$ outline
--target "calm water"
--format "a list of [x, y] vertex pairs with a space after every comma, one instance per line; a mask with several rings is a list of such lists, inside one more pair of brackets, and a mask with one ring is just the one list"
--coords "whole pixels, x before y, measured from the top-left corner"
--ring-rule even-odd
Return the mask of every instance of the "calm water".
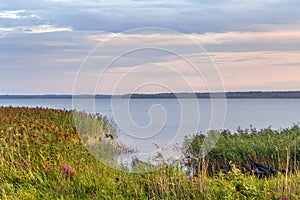
[[[126, 131], [120, 131], [119, 135], [122, 141], [137, 149], [149, 151], [150, 146], [154, 147], [153, 143], [162, 146], [166, 145], [168, 141], [172, 140], [180, 126], [186, 134], [184, 135], [194, 134], [193, 124], [197, 123], [197, 132], [204, 131], [208, 131], [211, 119], [211, 103], [209, 99], [197, 99], [198, 107], [199, 120], [194, 120], [198, 117], [193, 114], [184, 115], [184, 121], [181, 117], [182, 115], [179, 102], [175, 99], [131, 99], [128, 107], [131, 120], [128, 118], [126, 109], [117, 109], [117, 119], [113, 114], [111, 107], [111, 100], [107, 99], [97, 99], [95, 103], [95, 112], [102, 114], [114, 119], [119, 122], [124, 124], [124, 126], [128, 125]], [[234, 131], [239, 127], [248, 129], [250, 125], [258, 129], [270, 127], [273, 129], [287, 128], [300, 122], [300, 99], [228, 99], [226, 105], [226, 114], [223, 129], [228, 129]], [[44, 107], [69, 110], [72, 109], [72, 99], [66, 99], [0, 99], [0, 106], [13, 106]], [[156, 131], [154, 135], [129, 135], [125, 133], [131, 130], [132, 126], [139, 126], [140, 130], [146, 130], [151, 128]], [[189, 104], [190, 99], [185, 99], [185, 103]], [[184, 136], [183, 134], [178, 140], [182, 140]], [[132, 132], [137, 131], [132, 128]], [[192, 106], [192, 109], [198, 109]], [[144, 133], [146, 131], [139, 131]]]
[[[275, 129], [286, 128], [300, 122], [300, 99], [227, 99], [227, 103], [226, 108], [227, 108], [224, 129], [235, 130], [239, 127], [247, 128], [251, 125], [256, 128], [265, 128], [270, 126]], [[178, 118], [180, 110], [178, 103], [176, 99], [135, 99], [130, 101], [130, 113], [132, 116], [133, 120], [137, 120], [139, 124], [144, 125], [149, 122], [148, 109], [154, 104], [160, 104], [165, 107], [168, 115], [172, 120], [169, 120], [170, 126], [178, 125]], [[0, 106], [13, 106], [44, 107], [71, 110], [72, 108], [72, 99], [0, 99]], [[199, 99], [200, 113], [203, 121], [199, 131], [205, 131], [209, 120], [211, 110], [210, 107], [210, 99]], [[112, 117], [111, 102], [107, 99], [96, 99], [96, 112], [100, 113], [109, 117]]]

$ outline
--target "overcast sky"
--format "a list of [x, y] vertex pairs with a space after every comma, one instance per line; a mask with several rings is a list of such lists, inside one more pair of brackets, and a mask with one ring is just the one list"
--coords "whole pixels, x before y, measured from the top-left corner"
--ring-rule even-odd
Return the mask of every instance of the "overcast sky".
[[[97, 0], [10, 0], [0, 2], [0, 94], [44, 94], [49, 93], [70, 94], [74, 91], [82, 93], [97, 92], [95, 93], [161, 92], [176, 91], [215, 91], [223, 88], [227, 91], [280, 90], [300, 90], [300, 0], [255, 0], [251, 1], [233, 0], [118, 0], [111, 1]], [[144, 27], [157, 27], [150, 29]]]

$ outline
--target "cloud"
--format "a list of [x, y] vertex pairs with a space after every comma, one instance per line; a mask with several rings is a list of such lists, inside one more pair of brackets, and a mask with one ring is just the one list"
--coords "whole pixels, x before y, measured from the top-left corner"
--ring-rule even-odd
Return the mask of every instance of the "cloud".
[[300, 62], [296, 62], [294, 63], [286, 62], [288, 63], [278, 63], [272, 65], [274, 66], [285, 67], [289, 66], [287, 67], [300, 67]]
[[[166, 51], [153, 50], [132, 52], [124, 56], [111, 66], [107, 80], [107, 87], [113, 85], [110, 81], [114, 80], [120, 75], [137, 66], [151, 62], [171, 66], [182, 71], [187, 78], [196, 86], [198, 81], [192, 77], [192, 73], [171, 51], [189, 57], [202, 66], [208, 61], [202, 58], [206, 51], [199, 52], [199, 48], [192, 45], [196, 43], [202, 45], [220, 69], [227, 88], [231, 90], [244, 90], [269, 88], [276, 88], [282, 82], [281, 89], [296, 88], [299, 78], [295, 75], [300, 74], [298, 66], [299, 62], [300, 30], [300, 15], [298, 10], [300, 2], [295, 0], [284, 1], [280, 0], [249, 1], [231, 0], [206, 0], [202, 1], [192, 0], [157, 0], [153, 1], [143, 0], [118, 0], [114, 1], [92, 0], [43, 0], [39, 1], [31, 0], [23, 1], [12, 0], [0, 2], [0, 56], [1, 60], [0, 69], [0, 93], [5, 92], [17, 93], [21, 91], [57, 92], [68, 93], [72, 90], [72, 82], [81, 63], [93, 47], [102, 42], [108, 42], [118, 36], [113, 45], [93, 56], [104, 59], [114, 58], [119, 53], [136, 48], [140, 44], [151, 45], [160, 44]], [[135, 33], [126, 33], [127, 29], [146, 27], [170, 28], [181, 33], [190, 40], [183, 40], [181, 34], [168, 34], [163, 31], [145, 35], [142, 31]], [[148, 72], [138, 73], [137, 80], [143, 80], [143, 77], [153, 77], [157, 75], [175, 85], [168, 73], [160, 71], [152, 71], [148, 68]], [[94, 68], [88, 72], [93, 76], [97, 76], [93, 70], [100, 66], [101, 62], [95, 62]], [[202, 69], [208, 75], [212, 74], [207, 67]], [[40, 80], [45, 84], [38, 84]], [[110, 92], [107, 88], [103, 91]]]
[[39, 25], [37, 26], [28, 26], [24, 27], [24, 26], [10, 28], [6, 28], [0, 27], [0, 36], [4, 37], [5, 36], [9, 34], [21, 34], [19, 33], [32, 34], [42, 33], [57, 32], [70, 31], [73, 29], [66, 27], [55, 27], [51, 25]]
[[0, 28], [0, 37], [3, 37], [10, 34], [19, 34], [21, 33], [30, 34], [53, 32], [70, 31], [73, 29], [70, 27], [59, 27], [52, 24], [43, 19], [36, 14], [30, 11], [22, 10], [4, 10], [0, 11], [0, 21], [2, 21]]
[[[79, 10], [83, 19], [89, 19], [99, 23], [94, 28], [99, 30], [103, 30], [111, 32], [121, 32], [127, 29], [148, 26], [156, 26], [170, 28], [185, 33], [225, 32], [234, 31], [258, 31], [252, 24], [279, 24], [294, 23], [300, 19], [296, 7], [291, 7], [292, 3], [284, 3], [277, 1], [264, 1], [260, 3], [256, 1], [248, 3], [240, 1], [226, 1], [223, 3], [204, 3], [193, 1], [184, 1], [180, 3], [179, 1], [159, 1], [155, 4], [151, 5], [151, 3], [143, 1], [140, 3], [129, 1], [121, 1], [119, 6], [106, 4], [97, 6], [93, 8], [84, 8]], [[64, 25], [64, 23], [73, 23], [78, 28], [86, 29], [91, 27], [85, 25], [71, 13], [64, 13], [63, 20], [58, 16], [58, 20]], [[72, 22], [65, 20], [72, 19]]]
[[30, 17], [38, 17], [35, 15], [31, 15], [29, 16], [21, 14], [26, 12], [24, 11], [26, 10], [9, 10], [5, 11], [0, 11], [0, 18], [11, 19], [20, 19]]
[[[210, 51], [217, 52], [224, 52], [241, 51], [245, 52], [250, 51], [295, 51], [299, 50], [300, 42], [300, 29], [279, 29], [271, 31], [239, 32], [234, 32], [216, 33], [210, 32], [202, 34], [190, 33], [192, 34], [183, 34], [165, 29], [155, 29], [154, 27], [153, 32], [144, 32], [143, 29], [138, 29], [129, 33], [121, 33], [117, 34], [107, 33], [100, 36], [94, 36], [89, 39], [99, 42], [108, 42], [117, 38], [124, 38], [122, 39], [118, 39], [118, 43], [115, 44], [123, 47], [127, 45], [133, 47], [136, 45], [133, 43], [142, 43], [146, 40], [150, 40], [155, 43], [159, 43], [163, 47], [170, 48], [170, 47], [179, 49], [183, 52], [184, 48], [188, 53], [192, 53], [198, 49], [192, 49], [191, 46], [192, 43], [203, 46], [209, 53]], [[126, 44], [132, 38], [136, 39], [130, 44]]]
[[[170, 28], [185, 33], [225, 32], [238, 31], [260, 31], [266, 26], [280, 24], [294, 24], [295, 27], [299, 26], [300, 18], [298, 9], [300, 2], [295, 0], [283, 1], [276, 0], [254, 1], [249, 2], [232, 0], [220, 1], [171, 0], [164, 1], [160, 0], [152, 1], [141, 1], [127, 0], [105, 1], [89, 0], [85, 1], [65, 0], [58, 0], [54, 1], [46, 0], [38, 2], [31, 0], [25, 2], [13, 0], [5, 2], [2, 6], [7, 10], [23, 10], [27, 12], [31, 12], [36, 16], [40, 17], [53, 25], [61, 27], [71, 27], [76, 30], [97, 30], [111, 32], [121, 32], [131, 28], [148, 27], [161, 27]], [[6, 11], [11, 12], [9, 16], [20, 16], [14, 11]]]
[[[177, 52], [199, 65], [203, 76], [213, 81], [216, 75], [210, 66], [208, 57], [204, 58], [205, 52], [194, 47], [195, 41], [216, 47], [218, 51], [208, 53], [216, 63], [221, 73], [224, 82], [228, 90], [253, 90], [262, 88], [271, 82], [282, 82], [281, 88], [291, 89], [291, 82], [297, 82], [300, 69], [290, 65], [287, 63], [299, 63], [299, 52], [272, 51], [249, 51], [248, 46], [242, 47], [248, 51], [242, 52], [237, 51], [246, 42], [258, 44], [264, 42], [266, 46], [275, 45], [277, 41], [283, 40], [291, 44], [295, 43], [293, 38], [297, 35], [287, 30], [281, 33], [263, 32], [235, 32], [223, 33], [189, 34], [184, 35], [155, 33], [144, 35], [139, 32], [132, 34], [118, 34], [70, 30], [71, 31], [43, 32], [38, 32], [34, 34], [14, 34], [2, 39], [0, 49], [1, 61], [0, 68], [1, 74], [0, 79], [7, 84], [13, 84], [17, 79], [7, 77], [17, 77], [22, 86], [15, 85], [11, 90], [7, 87], [4, 91], [13, 92], [12, 90], [25, 91], [23, 87], [27, 87], [26, 91], [30, 91], [36, 81], [45, 80], [48, 84], [37, 84], [34, 88], [45, 93], [55, 93], [56, 90], [63, 93], [71, 93], [74, 80], [80, 65], [91, 49], [100, 42], [112, 40], [110, 46], [106, 46], [102, 51], [98, 51], [90, 56], [94, 56], [94, 64], [86, 72], [83, 86], [88, 86], [91, 79], [99, 76], [105, 60], [111, 60], [118, 56], [117, 52], [123, 53], [135, 49], [141, 45], [152, 46], [159, 44], [165, 49], [170, 51], [162, 51], [158, 49], [143, 49], [126, 54], [110, 66], [103, 80], [106, 84], [101, 85], [99, 93], [110, 93], [120, 77], [138, 66], [150, 63], [154, 63], [164, 66], [168, 66], [178, 71], [199, 91], [206, 91], [206, 87], [201, 76], [190, 69], [188, 64], [183, 61], [171, 51]], [[152, 79], [157, 81], [162, 80], [176, 86], [176, 81], [174, 82], [174, 74], [159, 70], [153, 71], [148, 66], [147, 70], [141, 70], [133, 75], [130, 84], [133, 85], [135, 79], [139, 81]], [[227, 44], [233, 44], [237, 47], [221, 51]], [[56, 79], [59, 83], [66, 82], [59, 87], [52, 81]], [[122, 86], [125, 92], [126, 83]], [[178, 90], [183, 89], [178, 86]]]

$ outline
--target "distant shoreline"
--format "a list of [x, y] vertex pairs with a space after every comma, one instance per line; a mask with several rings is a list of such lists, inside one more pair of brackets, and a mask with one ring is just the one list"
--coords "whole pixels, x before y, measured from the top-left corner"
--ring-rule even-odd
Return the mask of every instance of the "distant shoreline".
[[[129, 98], [136, 99], [165, 99], [188, 98], [194, 98], [196, 97], [200, 99], [215, 98], [224, 98], [224, 93], [209, 93], [169, 93], [147, 94], [136, 94], [114, 95], [110, 95], [96, 94], [95, 97], [97, 99], [109, 99], [114, 98], [125, 99]], [[252, 92], [226, 92], [226, 98], [231, 99], [277, 99], [300, 99], [300, 91], [273, 91], [269, 92], [257, 91]], [[47, 94], [43, 95], [0, 95], [0, 99], [72, 99], [73, 96], [69, 94]], [[94, 95], [76, 95], [73, 97], [79, 98], [87, 98], [94, 97]]]

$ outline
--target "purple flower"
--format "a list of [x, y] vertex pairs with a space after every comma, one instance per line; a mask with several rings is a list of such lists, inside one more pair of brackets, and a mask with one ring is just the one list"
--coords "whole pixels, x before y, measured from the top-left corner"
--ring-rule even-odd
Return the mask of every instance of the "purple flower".
[[282, 200], [289, 200], [288, 197], [283, 194], [282, 196]]
[[71, 167], [66, 164], [62, 164], [61, 169], [62, 167], [62, 169], [66, 174], [70, 175], [74, 173], [71, 168]]

